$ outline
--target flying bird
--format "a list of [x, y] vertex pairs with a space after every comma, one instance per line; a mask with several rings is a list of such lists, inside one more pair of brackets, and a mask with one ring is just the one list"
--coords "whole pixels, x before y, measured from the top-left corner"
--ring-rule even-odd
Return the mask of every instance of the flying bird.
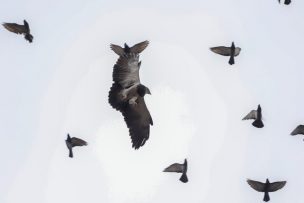
[[4, 23], [2, 24], [5, 28], [11, 32], [18, 34], [23, 34], [25, 39], [31, 43], [33, 41], [33, 37], [30, 33], [30, 30], [29, 25], [26, 20], [24, 20], [23, 23], [25, 24], [21, 25], [14, 23]]
[[185, 159], [183, 164], [175, 163], [164, 169], [163, 172], [171, 172], [182, 173], [182, 175], [179, 180], [184, 183], [187, 183], [188, 182], [187, 171], [187, 159]]
[[[289, 5], [291, 2], [291, 0], [285, 0], [284, 3], [285, 5]], [[280, 3], [280, 0], [277, 1]]]
[[149, 88], [141, 84], [139, 76], [139, 71], [141, 64], [139, 60], [139, 53], [143, 51], [147, 46], [149, 42], [148, 41], [144, 41], [129, 48], [125, 43], [125, 48], [122, 48], [116, 45], [111, 45], [112, 50], [120, 56], [113, 68], [113, 82], [112, 86], [109, 92], [109, 96], [108, 100], [111, 106], [115, 109], [121, 112], [127, 125], [132, 142], [132, 147], [137, 149], [144, 145], [149, 138], [150, 130], [150, 125], [153, 125], [153, 121], [149, 111], [145, 103], [144, 96], [147, 94], [151, 94]]
[[218, 54], [225, 56], [230, 56], [229, 62], [227, 62], [231, 65], [233, 65], [235, 63], [234, 58], [235, 57], [239, 55], [241, 50], [241, 48], [239, 47], [235, 47], [235, 45], [233, 41], [231, 47], [227, 47], [223, 46], [214, 47], [210, 48], [211, 51]]
[[299, 135], [300, 134], [304, 135], [304, 125], [298, 125], [291, 133], [291, 135], [295, 136], [293, 135]]
[[242, 120], [245, 120], [254, 119], [254, 123], [253, 121], [252, 125], [258, 128], [263, 128], [264, 126], [263, 122], [262, 121], [262, 110], [260, 106], [259, 104], [257, 110], [253, 110], [245, 116]]
[[71, 138], [69, 134], [67, 134], [67, 139], [65, 140], [67, 147], [69, 150], [69, 157], [72, 158], [73, 158], [73, 153], [72, 148], [76, 146], [86, 146], [87, 144], [87, 142], [81, 139], [74, 137]]
[[286, 181], [282, 181], [270, 183], [268, 179], [267, 178], [266, 183], [264, 183], [248, 179], [247, 178], [247, 183], [255, 190], [259, 192], [264, 192], [264, 196], [263, 201], [268, 202], [270, 200], [269, 193], [270, 192], [274, 192], [284, 187], [286, 183]]

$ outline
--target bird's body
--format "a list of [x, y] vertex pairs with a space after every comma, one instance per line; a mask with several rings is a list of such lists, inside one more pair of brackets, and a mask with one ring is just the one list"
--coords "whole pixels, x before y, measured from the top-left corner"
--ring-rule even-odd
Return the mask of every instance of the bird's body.
[[235, 47], [234, 43], [233, 41], [231, 47], [220, 46], [216, 47], [211, 47], [210, 50], [215, 53], [223, 56], [229, 56], [230, 58], [229, 57], [229, 62], [227, 62], [231, 65], [233, 65], [235, 63], [234, 58], [235, 57], [239, 55], [241, 51], [241, 48], [239, 47]]
[[252, 124], [254, 127], [259, 128], [263, 128], [264, 126], [262, 119], [262, 110], [260, 105], [259, 104], [257, 110], [253, 110], [246, 115], [242, 120], [245, 120], [254, 119], [254, 122]]
[[180, 181], [184, 183], [188, 182], [187, 171], [188, 168], [187, 159], [185, 159], [183, 164], [175, 163], [164, 169], [163, 172], [169, 172], [182, 173], [182, 176], [180, 177]]
[[29, 25], [25, 19], [24, 21], [24, 25], [20, 25], [15, 23], [3, 23], [3, 25], [8, 31], [18, 34], [23, 34], [25, 39], [31, 43], [33, 41], [33, 37], [30, 33], [30, 30]]
[[149, 89], [140, 83], [139, 72], [140, 67], [141, 63], [139, 60], [139, 53], [143, 51], [148, 45], [148, 41], [143, 42], [139, 43], [130, 48], [129, 46], [125, 44], [125, 48], [119, 47], [121, 46], [111, 44], [111, 48], [115, 53], [119, 55], [119, 58], [114, 66], [113, 71], [113, 83], [111, 88], [109, 92], [109, 102], [112, 107], [117, 110], [121, 112], [128, 127], [132, 142], [132, 147], [136, 149], [144, 145], [149, 138], [150, 130], [150, 125], [154, 125], [153, 124], [152, 118], [148, 109], [145, 103], [144, 96], [151, 93]]
[[69, 148], [69, 157], [72, 158], [73, 158], [73, 153], [72, 148], [76, 146], [86, 146], [87, 144], [87, 142], [81, 139], [74, 137], [71, 138], [69, 134], [67, 136], [66, 142], [65, 140], [68, 150]]
[[284, 187], [286, 183], [286, 181], [282, 181], [270, 183], [268, 179], [267, 178], [266, 183], [264, 183], [248, 179], [247, 182], [253, 189], [259, 192], [263, 192], [264, 194], [264, 198], [262, 199], [266, 202], [268, 202], [270, 199], [269, 192], [274, 192]]

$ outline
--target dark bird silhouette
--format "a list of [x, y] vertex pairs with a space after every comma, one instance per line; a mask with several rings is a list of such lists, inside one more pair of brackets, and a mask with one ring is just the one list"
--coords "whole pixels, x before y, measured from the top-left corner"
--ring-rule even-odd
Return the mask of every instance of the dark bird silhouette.
[[266, 183], [264, 183], [248, 179], [247, 180], [248, 184], [255, 190], [259, 192], [264, 192], [264, 196], [263, 201], [268, 202], [270, 200], [269, 193], [270, 192], [274, 192], [284, 187], [286, 183], [286, 181], [282, 181], [270, 183], [268, 179], [267, 178]]
[[69, 150], [69, 157], [72, 158], [73, 158], [73, 153], [72, 148], [76, 146], [86, 146], [87, 144], [87, 142], [81, 139], [74, 137], [71, 138], [69, 134], [67, 134], [67, 138], [65, 142], [66, 142], [67, 147]]
[[235, 63], [234, 58], [235, 57], [239, 55], [241, 50], [241, 48], [237, 47], [236, 48], [233, 41], [231, 47], [227, 47], [223, 46], [214, 47], [210, 48], [211, 51], [218, 54], [225, 56], [230, 56], [229, 62], [227, 62], [231, 65], [233, 65]]
[[292, 134], [293, 136], [301, 134], [304, 135], [304, 125], [299, 125], [291, 132], [291, 136]]
[[187, 159], [185, 159], [183, 164], [175, 163], [164, 169], [163, 172], [169, 172], [182, 173], [182, 175], [179, 180], [184, 183], [187, 183], [188, 182], [187, 171]]
[[245, 116], [242, 120], [247, 120], [252, 119], [256, 120], [251, 124], [254, 126], [258, 128], [263, 128], [264, 126], [263, 122], [262, 121], [262, 110], [260, 106], [259, 104], [257, 110], [253, 110]]
[[30, 30], [29, 25], [25, 19], [24, 21], [24, 25], [20, 25], [15, 23], [4, 23], [2, 24], [5, 28], [11, 32], [18, 34], [23, 34], [25, 39], [31, 43], [33, 41], [33, 37], [30, 33]]
[[111, 106], [115, 109], [121, 112], [127, 125], [132, 142], [132, 147], [137, 149], [144, 145], [149, 138], [150, 130], [150, 125], [153, 125], [153, 121], [149, 111], [145, 103], [144, 96], [147, 94], [151, 94], [150, 89], [140, 83], [139, 72], [140, 67], [141, 63], [139, 60], [139, 53], [143, 51], [148, 45], [148, 41], [144, 41], [144, 42], [137, 44], [130, 48], [125, 44], [125, 48], [122, 48], [116, 45], [111, 45], [112, 50], [120, 56], [113, 68], [113, 80], [114, 82], [109, 92], [109, 96], [108, 100]]
[[[285, 0], [284, 3], [285, 5], [289, 5], [291, 2], [291, 0]], [[279, 2], [280, 4], [280, 0], [278, 0]]]

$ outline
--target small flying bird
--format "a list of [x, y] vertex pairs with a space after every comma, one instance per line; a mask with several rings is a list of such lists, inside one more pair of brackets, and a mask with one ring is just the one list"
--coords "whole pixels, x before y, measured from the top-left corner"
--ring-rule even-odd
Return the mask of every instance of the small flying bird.
[[254, 126], [258, 128], [263, 128], [264, 126], [263, 122], [262, 121], [262, 110], [260, 106], [259, 104], [257, 110], [253, 110], [245, 116], [242, 120], [247, 120], [252, 119], [256, 120], [251, 124]]
[[151, 94], [150, 90], [140, 82], [139, 71], [141, 64], [139, 60], [139, 53], [143, 51], [147, 46], [149, 42], [145, 41], [140, 43], [139, 43], [130, 48], [125, 44], [125, 48], [122, 48], [116, 45], [111, 45], [112, 50], [120, 56], [113, 68], [113, 80], [114, 82], [109, 92], [109, 96], [108, 100], [111, 106], [115, 109], [121, 112], [127, 125], [132, 142], [132, 147], [137, 149], [144, 145], [149, 138], [150, 130], [150, 125], [153, 125], [153, 121], [149, 111], [145, 103], [144, 96], [147, 94]]
[[188, 182], [187, 171], [187, 159], [185, 159], [183, 164], [175, 163], [164, 169], [163, 172], [171, 172], [182, 173], [182, 175], [179, 180], [184, 183], [187, 183]]
[[[291, 0], [285, 0], [284, 3], [285, 5], [289, 5], [291, 2]], [[282, 1], [278, 0], [279, 3]]]
[[69, 134], [67, 134], [67, 139], [65, 140], [67, 147], [69, 150], [69, 157], [72, 158], [73, 158], [73, 153], [72, 148], [76, 146], [86, 146], [88, 143], [85, 141], [81, 139], [74, 137], [71, 138]]
[[214, 47], [210, 48], [211, 51], [218, 54], [225, 56], [230, 56], [230, 58], [228, 63], [231, 65], [233, 65], [235, 63], [234, 58], [235, 57], [239, 55], [241, 50], [241, 48], [239, 47], [235, 47], [234, 43], [233, 41], [231, 47], [227, 47], [223, 46]]
[[248, 179], [247, 178], [247, 183], [255, 190], [259, 192], [264, 192], [264, 196], [263, 201], [268, 202], [270, 200], [269, 193], [270, 192], [274, 192], [284, 187], [286, 183], [286, 181], [282, 181], [270, 183], [268, 179], [267, 178], [266, 183], [264, 183]]
[[291, 132], [291, 136], [292, 134], [293, 136], [301, 134], [304, 135], [304, 125], [299, 125]]
[[140, 53], [148, 46], [149, 42], [150, 41], [144, 41], [139, 43], [134, 45], [135, 46], [130, 47], [125, 43], [123, 49], [121, 46], [113, 44], [110, 45], [110, 47], [116, 54], [120, 56], [125, 56], [123, 55], [131, 53], [138, 54]]
[[29, 25], [25, 19], [24, 21], [23, 20], [24, 24], [25, 25], [21, 25], [14, 23], [4, 23], [2, 24], [5, 28], [11, 32], [18, 34], [23, 34], [25, 39], [31, 43], [33, 41], [33, 37], [30, 33], [30, 30]]

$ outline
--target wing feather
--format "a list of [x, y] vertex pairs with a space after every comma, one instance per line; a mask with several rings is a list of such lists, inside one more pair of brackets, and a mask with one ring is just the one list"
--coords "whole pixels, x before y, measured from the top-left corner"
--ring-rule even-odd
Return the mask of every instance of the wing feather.
[[255, 190], [259, 192], [264, 192], [265, 190], [265, 185], [267, 184], [260, 182], [256, 181], [248, 179], [247, 178], [247, 183]]
[[15, 23], [3, 23], [2, 25], [9, 31], [17, 34], [21, 34], [26, 33], [26, 29], [24, 25], [20, 25]]
[[[217, 54], [219, 54], [225, 56], [230, 56], [231, 54], [231, 48], [229, 47], [221, 46], [217, 46], [219, 47], [214, 47], [210, 48], [211, 51]], [[234, 56], [238, 56], [240, 54], [241, 48], [237, 47], [235, 48], [235, 52]]]
[[304, 134], [304, 125], [298, 125], [291, 133], [291, 135], [293, 135]]
[[86, 146], [87, 144], [87, 142], [79, 138], [73, 137], [72, 136], [71, 141], [73, 147], [76, 146]]
[[175, 163], [171, 165], [164, 169], [163, 172], [170, 172], [183, 173], [184, 168], [183, 164]]
[[257, 119], [257, 111], [255, 110], [253, 110], [247, 114], [242, 120]]
[[274, 182], [270, 184], [268, 189], [270, 193], [271, 192], [274, 192], [278, 190], [283, 188], [286, 184], [286, 181], [280, 181], [278, 182]]
[[147, 41], [144, 41], [134, 45], [135, 46], [131, 47], [130, 52], [133, 53], [138, 54], [142, 52], [142, 51], [146, 49], [146, 48], [149, 44], [149, 41], [145, 40]]

